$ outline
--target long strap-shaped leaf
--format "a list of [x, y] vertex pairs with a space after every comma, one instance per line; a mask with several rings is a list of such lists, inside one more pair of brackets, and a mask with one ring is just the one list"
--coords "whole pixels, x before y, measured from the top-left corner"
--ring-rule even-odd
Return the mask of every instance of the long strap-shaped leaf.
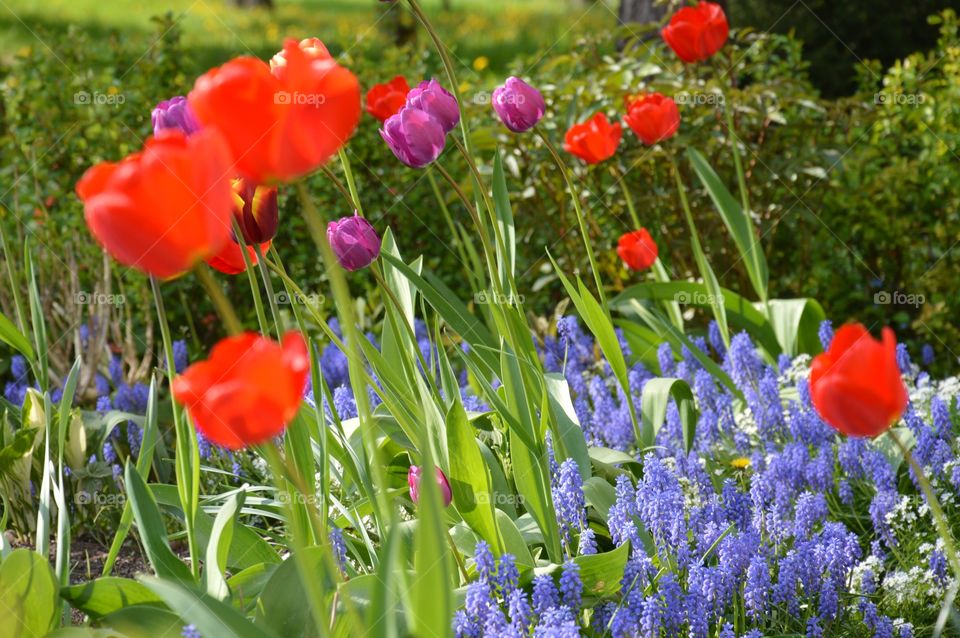
[[688, 453], [692, 448], [695, 435], [697, 415], [692, 392], [688, 384], [684, 380], [676, 378], [655, 378], [644, 384], [641, 409], [643, 427], [642, 428], [641, 446], [648, 447], [654, 445], [657, 432], [663, 424], [666, 416], [667, 407], [670, 399], [674, 399], [679, 410], [683, 434], [684, 448]]

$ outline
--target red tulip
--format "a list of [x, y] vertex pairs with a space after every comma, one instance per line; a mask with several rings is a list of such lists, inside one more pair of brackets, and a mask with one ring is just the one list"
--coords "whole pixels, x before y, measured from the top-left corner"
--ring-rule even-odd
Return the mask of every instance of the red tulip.
[[613, 155], [616, 150], [622, 136], [622, 127], [618, 122], [611, 124], [604, 113], [599, 112], [585, 122], [572, 126], [566, 133], [564, 145], [565, 150], [589, 163], [594, 164], [607, 159]]
[[236, 172], [258, 184], [288, 181], [311, 172], [320, 166], [343, 146], [358, 124], [360, 113], [360, 87], [355, 76], [333, 60], [318, 41], [311, 39], [299, 43], [288, 39], [282, 52], [273, 58], [273, 69], [261, 60], [250, 57], [240, 57], [206, 73], [198, 79], [188, 97], [190, 106], [199, 122], [205, 126], [215, 126], [223, 132], [234, 155]]
[[848, 436], [875, 437], [884, 432], [899, 419], [907, 405], [908, 397], [896, 359], [896, 342], [893, 330], [884, 327], [882, 341], [875, 340], [861, 323], [851, 323], [844, 326], [837, 331], [827, 351], [816, 356], [811, 364], [810, 387], [813, 405], [827, 424]]
[[407, 94], [410, 90], [407, 80], [402, 76], [396, 76], [390, 82], [374, 85], [366, 95], [366, 111], [381, 122], [383, 122], [396, 113], [405, 105]]
[[[213, 268], [225, 274], [232, 275], [243, 273], [246, 269], [246, 264], [243, 258], [240, 245], [234, 241], [228, 241], [220, 252], [206, 260], [206, 263]], [[255, 265], [259, 262], [256, 252], [252, 246], [246, 245], [244, 247], [247, 253], [251, 266]], [[269, 249], [271, 243], [268, 241], [260, 244], [260, 249], [262, 254], [266, 254]]]
[[[420, 466], [410, 465], [408, 473], [408, 485], [411, 499], [415, 505], [419, 503], [419, 492], [422, 472]], [[444, 507], [449, 506], [452, 500], [452, 492], [448, 481], [445, 475], [440, 468], [435, 468], [435, 478], [440, 490]]]
[[230, 180], [231, 155], [223, 136], [217, 130], [201, 130], [188, 138], [178, 131], [168, 131], [147, 141], [142, 151], [128, 156], [119, 163], [103, 162], [89, 169], [76, 185], [77, 194], [84, 203], [86, 221], [93, 235], [119, 262], [160, 278], [167, 278], [182, 274], [198, 262], [216, 253], [229, 241], [231, 201]]
[[288, 332], [281, 345], [259, 334], [248, 333], [223, 339], [212, 350], [207, 360], [195, 363], [173, 380], [172, 391], [175, 400], [185, 406], [202, 434], [215, 444], [234, 450], [264, 442], [282, 433], [288, 422], [294, 418], [300, 406], [309, 370], [309, 362], [305, 343], [299, 332]]
[[672, 16], [669, 23], [662, 31], [663, 38], [680, 59], [687, 63], [692, 63], [706, 60], [722, 48], [729, 34], [728, 22], [721, 6], [712, 2], [701, 1], [695, 7], [687, 6], [680, 9]]
[[645, 145], [652, 145], [672, 137], [678, 130], [680, 123], [680, 113], [674, 100], [659, 93], [653, 93], [638, 98], [629, 103], [624, 120]]
[[658, 248], [650, 234], [645, 228], [626, 233], [621, 236], [618, 243], [617, 252], [627, 267], [633, 270], [645, 270], [649, 268], [656, 262], [658, 255]]

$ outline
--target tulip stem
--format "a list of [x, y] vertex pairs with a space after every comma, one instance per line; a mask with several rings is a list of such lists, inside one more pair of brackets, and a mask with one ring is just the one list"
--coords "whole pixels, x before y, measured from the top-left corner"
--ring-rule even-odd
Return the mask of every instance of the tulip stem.
[[[261, 292], [255, 276], [252, 270], [252, 263], [250, 259], [245, 245], [239, 243], [239, 249], [244, 263], [246, 275], [250, 286], [256, 312], [261, 333], [266, 334], [268, 325], [263, 304]], [[242, 230], [236, 217], [233, 217], [233, 232], [238, 242], [243, 240]]]
[[[439, 54], [446, 73], [451, 85], [451, 89], [459, 105], [463, 103], [459, 85], [453, 65], [446, 47], [442, 41], [431, 23], [419, 4], [417, 0], [408, 0], [410, 6], [412, 11], [428, 33], [432, 40]], [[467, 151], [470, 152], [469, 132], [465, 118], [460, 117], [460, 125]]]
[[225, 325], [228, 334], [232, 336], [242, 333], [242, 326], [236, 314], [232, 305], [215, 279], [205, 264], [199, 264], [195, 269], [195, 273], [209, 296]]
[[960, 558], [957, 554], [954, 539], [945, 514], [928, 478], [908, 447], [902, 441], [894, 428], [887, 429], [887, 434], [899, 449], [913, 470], [918, 482], [925, 497], [940, 536], [944, 543], [947, 557], [956, 578], [960, 579]]
[[[201, 557], [195, 533], [195, 523], [199, 500], [199, 446], [195, 430], [189, 418], [182, 418], [180, 409], [175, 402], [172, 407], [173, 419], [176, 438], [175, 471], [177, 478], [177, 488], [184, 516], [192, 572], [195, 578], [199, 578], [200, 572]], [[171, 336], [159, 283], [152, 275], [150, 279], [165, 355], [167, 376], [171, 391], [176, 372], [174, 355]], [[104, 565], [104, 574], [113, 565]]]
[[538, 126], [536, 131], [555, 161], [564, 179], [574, 205], [581, 234], [590, 264], [601, 305], [608, 318], [610, 314], [595, 255], [593, 249], [578, 195], [570, 178], [569, 173], [557, 150], [548, 137]]
[[321, 166], [321, 170], [334, 184], [352, 208], [357, 209], [357, 203], [356, 201], [343, 183], [328, 166]]
[[633, 226], [633, 230], [639, 230], [642, 226], [633, 203], [631, 194], [625, 181], [627, 177], [625, 173], [620, 174], [616, 168], [611, 167], [611, 172], [613, 177], [620, 187], [624, 197]]
[[455, 191], [469, 212], [478, 231], [487, 261], [487, 266], [489, 270], [491, 280], [495, 285], [499, 283], [499, 279], [496, 275], [496, 269], [493, 260], [495, 254], [490, 244], [490, 240], [485, 226], [482, 222], [476, 209], [467, 197], [453, 177], [438, 163], [434, 163], [433, 165]]
[[381, 538], [385, 537], [384, 531], [388, 522], [385, 517], [393, 513], [386, 500], [386, 483], [383, 473], [386, 463], [382, 463], [374, 435], [372, 417], [366, 390], [367, 386], [360, 342], [363, 337], [356, 326], [353, 303], [344, 274], [326, 238], [326, 221], [314, 205], [305, 182], [301, 180], [296, 184], [303, 216], [309, 231], [323, 258], [344, 336], [344, 352], [347, 356], [349, 376], [354, 393], [364, 450], [374, 478], [375, 492], [371, 497], [371, 504], [374, 510], [374, 518]]
[[338, 150], [339, 158], [354, 206], [356, 212], [359, 216], [364, 217], [363, 209], [361, 204], [352, 170], [351, 164], [348, 158], [344, 146]]
[[275, 293], [270, 275], [264, 262], [264, 255], [259, 243], [254, 243], [253, 247], [258, 259], [257, 264], [263, 280], [274, 324], [274, 330], [278, 341], [282, 341], [282, 334], [283, 330], [280, 319], [280, 315]]

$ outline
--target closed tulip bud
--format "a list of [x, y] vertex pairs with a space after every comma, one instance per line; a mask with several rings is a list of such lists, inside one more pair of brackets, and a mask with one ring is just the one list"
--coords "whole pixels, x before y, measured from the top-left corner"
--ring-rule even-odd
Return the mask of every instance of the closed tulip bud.
[[655, 263], [658, 256], [658, 248], [650, 234], [644, 227], [637, 230], [623, 234], [619, 240], [617, 250], [618, 254], [628, 268], [639, 271], [648, 269]]
[[460, 117], [459, 106], [454, 96], [441, 86], [434, 78], [430, 80], [422, 82], [408, 93], [406, 104], [410, 107], [421, 110], [435, 117], [442, 125], [444, 133], [450, 132], [459, 123]]
[[492, 97], [492, 105], [502, 122], [512, 131], [519, 133], [527, 131], [535, 126], [543, 116], [546, 108], [544, 100], [541, 94], [538, 90], [516, 77], [509, 77], [503, 85], [494, 90]]
[[201, 128], [189, 106], [185, 96], [177, 96], [161, 102], [151, 111], [151, 119], [155, 135], [159, 135], [161, 131], [170, 130], [177, 130], [186, 135], [191, 135]]
[[[411, 465], [408, 472], [408, 483], [411, 500], [417, 505], [419, 501], [419, 494], [422, 470], [419, 466]], [[435, 477], [442, 496], [444, 507], [449, 506], [452, 501], [452, 492], [447, 478], [440, 468], [435, 468]]]
[[340, 265], [348, 271], [354, 271], [367, 267], [380, 255], [381, 241], [372, 225], [364, 218], [358, 215], [354, 215], [329, 223], [327, 230], [327, 239]]
[[386, 120], [380, 134], [396, 157], [410, 167], [419, 168], [427, 166], [439, 157], [445, 146], [446, 134], [440, 121], [431, 114], [419, 109], [408, 106]]
[[674, 100], [659, 93], [653, 93], [638, 98], [629, 103], [624, 120], [645, 145], [652, 145], [672, 137], [679, 130], [680, 120], [679, 110]]
[[668, 24], [662, 31], [662, 37], [679, 58], [688, 64], [706, 60], [722, 48], [729, 34], [729, 27], [727, 19], [721, 6], [712, 2], [701, 1], [695, 7], [686, 6], [677, 11], [671, 18]]
[[891, 328], [884, 328], [881, 341], [875, 340], [861, 323], [846, 324], [836, 332], [827, 351], [816, 356], [811, 365], [809, 386], [813, 405], [825, 422], [843, 434], [859, 437], [876, 437], [891, 427], [901, 416], [907, 406], [908, 396], [897, 361], [895, 336]]
[[278, 230], [278, 193], [276, 187], [255, 184], [245, 179], [241, 178], [234, 180], [232, 184], [234, 197], [234, 214], [240, 226], [245, 244], [263, 243], [272, 240]]

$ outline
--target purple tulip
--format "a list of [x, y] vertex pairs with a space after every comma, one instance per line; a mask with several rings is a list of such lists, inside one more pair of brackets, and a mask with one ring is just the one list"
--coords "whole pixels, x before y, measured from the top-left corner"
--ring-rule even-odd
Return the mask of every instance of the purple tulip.
[[408, 93], [406, 105], [426, 112], [432, 115], [441, 123], [444, 133], [448, 133], [459, 123], [460, 117], [459, 107], [455, 97], [441, 86], [435, 79], [423, 81]]
[[410, 167], [421, 168], [436, 160], [443, 150], [445, 145], [446, 135], [442, 125], [438, 119], [429, 113], [419, 109], [406, 106], [385, 121], [380, 133], [396, 157]]
[[492, 105], [501, 120], [511, 131], [519, 133], [526, 132], [535, 126], [543, 116], [546, 108], [544, 100], [540, 92], [519, 78], [510, 76], [503, 85], [494, 90], [492, 97]]
[[178, 96], [161, 102], [152, 111], [151, 118], [155, 136], [165, 130], [178, 130], [188, 136], [199, 130], [200, 126], [188, 104], [186, 97]]
[[[417, 505], [419, 501], [419, 491], [422, 472], [420, 466], [411, 465], [408, 472], [408, 483], [411, 500]], [[440, 468], [435, 468], [436, 472], [436, 480], [441, 492], [444, 507], [449, 506], [452, 500], [452, 492], [448, 481], [445, 475]]]
[[381, 241], [372, 225], [364, 218], [358, 215], [354, 215], [329, 223], [327, 230], [327, 239], [341, 266], [348, 271], [355, 271], [369, 266], [379, 255], [381, 247]]

